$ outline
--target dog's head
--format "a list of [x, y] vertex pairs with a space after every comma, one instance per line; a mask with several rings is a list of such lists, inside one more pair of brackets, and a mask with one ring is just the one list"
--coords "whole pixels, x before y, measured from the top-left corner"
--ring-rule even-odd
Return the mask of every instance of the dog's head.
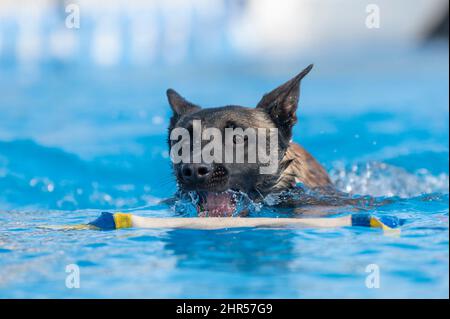
[[[240, 106], [228, 106], [205, 109], [188, 101], [172, 89], [167, 90], [168, 100], [173, 112], [169, 128], [169, 144], [174, 172], [181, 192], [195, 191], [210, 203], [213, 201], [215, 206], [204, 208], [210, 211], [216, 208], [223, 211], [231, 202], [227, 190], [242, 191], [254, 199], [270, 192], [283, 172], [282, 160], [291, 140], [293, 127], [297, 121], [296, 113], [300, 91], [300, 81], [312, 69], [312, 64], [295, 77], [264, 96], [254, 109]], [[243, 151], [244, 162], [238, 159], [238, 151]], [[180, 156], [181, 160], [174, 161], [173, 155]], [[213, 155], [209, 160], [205, 160], [205, 155]], [[262, 158], [263, 153], [268, 156]], [[232, 157], [226, 158], [230, 153]]]

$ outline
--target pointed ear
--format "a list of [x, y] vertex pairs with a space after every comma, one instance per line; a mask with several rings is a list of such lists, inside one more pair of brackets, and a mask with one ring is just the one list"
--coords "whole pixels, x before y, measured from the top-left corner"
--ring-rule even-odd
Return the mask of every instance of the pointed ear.
[[168, 98], [169, 103], [172, 109], [174, 118], [177, 118], [185, 114], [196, 111], [200, 109], [200, 107], [191, 103], [186, 100], [179, 94], [174, 90], [172, 89], [168, 89], [166, 93]]
[[300, 81], [309, 73], [313, 66], [312, 64], [311, 64], [296, 76], [287, 82], [268, 93], [264, 95], [260, 102], [258, 103], [257, 108], [263, 109], [267, 112], [286, 138], [290, 140], [292, 136], [292, 129], [297, 121], [296, 111], [298, 104], [300, 92]]

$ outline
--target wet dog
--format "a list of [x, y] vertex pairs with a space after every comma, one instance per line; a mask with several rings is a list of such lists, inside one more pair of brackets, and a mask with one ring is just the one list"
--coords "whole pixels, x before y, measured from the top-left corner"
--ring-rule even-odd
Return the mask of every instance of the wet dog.
[[[208, 163], [202, 160], [194, 163], [190, 161], [173, 162], [173, 170], [176, 177], [180, 192], [194, 192], [199, 194], [201, 210], [209, 212], [209, 216], [214, 215], [230, 215], [234, 209], [233, 199], [229, 190], [242, 192], [248, 195], [252, 200], [260, 200], [272, 193], [278, 193], [297, 188], [299, 184], [309, 189], [321, 190], [332, 189], [332, 183], [325, 169], [300, 145], [292, 141], [292, 134], [293, 128], [297, 121], [297, 110], [299, 101], [301, 80], [312, 70], [312, 64], [293, 78], [263, 96], [256, 106], [251, 108], [247, 107], [232, 105], [213, 108], [203, 108], [188, 101], [175, 91], [171, 89], [167, 90], [167, 95], [173, 114], [170, 120], [169, 133], [169, 148], [171, 152], [179, 140], [171, 138], [175, 129], [184, 129], [192, 135], [195, 122], [201, 122], [201, 130], [208, 128], [214, 128], [222, 133], [228, 129], [242, 129], [241, 134], [235, 135], [231, 142], [235, 144], [239, 143], [244, 144], [246, 155], [251, 147], [249, 139], [242, 132], [249, 128], [270, 130], [275, 129], [277, 142], [276, 157], [276, 170], [268, 174], [262, 174], [261, 169], [266, 164], [260, 161], [239, 163], [235, 162], [226, 162], [218, 160]], [[191, 144], [188, 148], [190, 160], [194, 155], [194, 150]], [[219, 141], [227, 150], [226, 138]], [[285, 201], [282, 205], [297, 205]], [[196, 141], [203, 147], [205, 141]], [[191, 136], [189, 141], [195, 144]], [[267, 149], [267, 143], [263, 148]]]

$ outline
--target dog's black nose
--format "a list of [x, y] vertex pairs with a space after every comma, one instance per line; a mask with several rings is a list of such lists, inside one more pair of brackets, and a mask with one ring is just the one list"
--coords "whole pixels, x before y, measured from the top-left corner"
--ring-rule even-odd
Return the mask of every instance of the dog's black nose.
[[212, 166], [208, 164], [183, 164], [180, 169], [181, 176], [185, 181], [194, 183], [197, 182], [201, 182], [205, 181], [212, 171]]

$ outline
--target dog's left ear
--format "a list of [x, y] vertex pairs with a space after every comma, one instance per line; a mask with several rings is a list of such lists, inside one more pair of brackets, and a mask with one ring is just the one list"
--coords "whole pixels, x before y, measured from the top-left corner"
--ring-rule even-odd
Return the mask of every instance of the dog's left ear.
[[313, 66], [312, 64], [311, 64], [296, 76], [287, 82], [268, 93], [264, 95], [260, 102], [258, 103], [257, 107], [265, 110], [271, 117], [286, 139], [290, 140], [292, 136], [292, 129], [297, 121], [296, 112], [299, 100], [300, 90], [300, 81], [309, 73]]

